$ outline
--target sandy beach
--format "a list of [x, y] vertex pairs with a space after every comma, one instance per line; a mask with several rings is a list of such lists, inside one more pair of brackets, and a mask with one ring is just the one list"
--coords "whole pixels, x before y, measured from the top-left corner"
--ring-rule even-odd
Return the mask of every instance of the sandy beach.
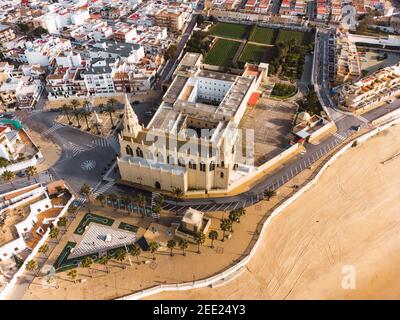
[[[400, 126], [395, 126], [364, 143], [350, 150], [331, 165], [316, 184], [286, 210], [276, 217], [263, 234], [257, 254], [250, 262], [244, 272], [231, 282], [213, 289], [207, 288], [188, 291], [163, 293], [149, 297], [147, 299], [366, 299], [400, 299], [400, 282], [398, 267], [400, 263], [400, 156], [388, 161], [381, 163], [400, 152]], [[342, 280], [346, 275], [341, 272], [347, 268], [355, 268], [355, 289], [342, 289]]]

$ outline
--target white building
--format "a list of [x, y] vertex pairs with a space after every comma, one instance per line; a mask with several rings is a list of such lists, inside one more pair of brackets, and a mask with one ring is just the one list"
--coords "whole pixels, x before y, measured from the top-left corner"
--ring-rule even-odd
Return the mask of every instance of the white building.
[[114, 85], [112, 77], [112, 66], [116, 63], [115, 59], [92, 59], [91, 64], [82, 72], [82, 76], [84, 79], [85, 84], [87, 88], [88, 94], [90, 96], [98, 94], [102, 95], [113, 94], [115, 91]]
[[18, 154], [24, 147], [24, 143], [22, 142], [18, 132], [18, 130], [13, 130], [9, 128], [11, 127], [5, 126], [0, 126], [0, 157], [10, 161], [16, 160], [18, 158]]
[[37, 64], [41, 66], [46, 66], [50, 65], [53, 60], [63, 51], [68, 51], [72, 50], [71, 43], [69, 40], [62, 39], [55, 37], [47, 37], [45, 38], [38, 39], [27, 48], [24, 53], [26, 57], [27, 62], [32, 65]]

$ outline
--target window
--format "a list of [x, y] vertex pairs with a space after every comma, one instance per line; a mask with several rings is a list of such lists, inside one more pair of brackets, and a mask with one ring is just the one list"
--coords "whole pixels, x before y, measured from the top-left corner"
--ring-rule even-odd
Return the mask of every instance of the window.
[[215, 162], [212, 161], [209, 166], [209, 170], [212, 171], [216, 170], [215, 169]]
[[174, 158], [170, 155], [168, 155], [167, 159], [167, 163], [170, 164], [174, 164]]
[[195, 170], [197, 169], [197, 167], [196, 163], [192, 160], [190, 160], [189, 163], [189, 168]]
[[221, 161], [221, 167], [224, 167], [224, 161]]
[[220, 178], [224, 178], [224, 173], [222, 172], [220, 172]]
[[205, 172], [206, 170], [206, 164], [202, 162], [200, 164], [200, 171], [201, 171]]
[[179, 158], [178, 161], [178, 166], [185, 167], [185, 160], [183, 158]]
[[128, 145], [126, 147], [126, 153], [129, 155], [133, 156], [133, 152], [132, 148]]
[[143, 150], [142, 152], [141, 148], [137, 147], [136, 152], [137, 157], [139, 157], [143, 158]]

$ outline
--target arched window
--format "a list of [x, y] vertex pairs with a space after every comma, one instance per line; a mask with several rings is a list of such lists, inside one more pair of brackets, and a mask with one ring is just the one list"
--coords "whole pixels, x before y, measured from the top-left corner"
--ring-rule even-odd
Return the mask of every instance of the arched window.
[[210, 171], [214, 171], [215, 169], [215, 163], [213, 160], [211, 163], [210, 161], [209, 169]]
[[189, 163], [189, 168], [195, 170], [197, 169], [197, 166], [194, 160], [190, 160]]
[[136, 156], [138, 157], [142, 157], [143, 159], [143, 150], [142, 152], [141, 148], [137, 147], [136, 150]]
[[220, 174], [220, 178], [224, 178], [224, 173], [222, 171]]
[[170, 155], [168, 155], [167, 159], [167, 163], [170, 164], [174, 164], [174, 158]]
[[161, 153], [157, 153], [157, 161], [160, 162], [164, 162], [164, 158], [162, 154]]
[[201, 162], [200, 165], [200, 171], [201, 171], [205, 172], [206, 170], [206, 164], [203, 162]]
[[133, 156], [133, 152], [132, 148], [128, 145], [126, 147], [126, 153], [129, 155]]
[[185, 167], [185, 161], [182, 157], [178, 159], [178, 166]]

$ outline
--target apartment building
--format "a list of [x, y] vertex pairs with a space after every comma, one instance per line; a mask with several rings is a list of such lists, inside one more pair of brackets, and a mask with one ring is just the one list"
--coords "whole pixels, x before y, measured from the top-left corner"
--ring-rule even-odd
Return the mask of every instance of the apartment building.
[[172, 31], [173, 32], [181, 32], [184, 24], [183, 16], [183, 13], [177, 10], [171, 11], [173, 10], [165, 9], [160, 10], [162, 11], [157, 12], [154, 16], [154, 21], [155, 25], [168, 28], [168, 30]]
[[49, 66], [59, 54], [61, 52], [65, 51], [69, 51], [72, 49], [70, 40], [61, 39], [57, 37], [48, 36], [50, 37], [37, 39], [32, 43], [27, 43], [27, 49], [23, 52], [26, 58], [26, 62], [32, 65]]
[[350, 41], [348, 36], [348, 32], [337, 29], [336, 37], [336, 82], [340, 84], [341, 83], [358, 79], [361, 75], [361, 65], [359, 56], [356, 45]]
[[16, 36], [13, 29], [9, 26], [0, 24], [0, 43], [2, 43], [10, 41], [16, 38]]
[[345, 110], [360, 114], [370, 109], [384, 104], [387, 100], [396, 98], [400, 93], [400, 63], [394, 65], [377, 71], [370, 75], [350, 84], [346, 84], [340, 88], [336, 97], [339, 107]]
[[94, 44], [90, 46], [88, 50], [84, 50], [86, 51], [81, 54], [86, 54], [88, 58], [99, 58], [106, 59], [111, 58], [115, 59], [119, 58], [129, 63], [138, 63], [145, 55], [143, 46], [133, 43], [124, 43], [113, 41], [105, 41], [103, 42]]
[[84, 80], [87, 90], [89, 96], [98, 95], [102, 95], [113, 94], [115, 91], [114, 83], [112, 77], [112, 66], [116, 63], [116, 59], [111, 58], [103, 59], [101, 58], [91, 59], [91, 61], [82, 72], [82, 76]]
[[83, 97], [87, 96], [88, 91], [87, 90], [86, 84], [82, 74], [85, 69], [84, 67], [65, 67], [57, 67], [53, 73], [47, 76], [46, 83], [46, 87], [48, 94], [48, 100], [63, 99], [67, 99]]
[[30, 108], [34, 106], [38, 100], [40, 96], [42, 89], [41, 80], [36, 80], [28, 76], [23, 76], [21, 77], [9, 78], [5, 80], [2, 84], [0, 88], [0, 98], [2, 105], [6, 107], [10, 107], [15, 106], [19, 108]]

